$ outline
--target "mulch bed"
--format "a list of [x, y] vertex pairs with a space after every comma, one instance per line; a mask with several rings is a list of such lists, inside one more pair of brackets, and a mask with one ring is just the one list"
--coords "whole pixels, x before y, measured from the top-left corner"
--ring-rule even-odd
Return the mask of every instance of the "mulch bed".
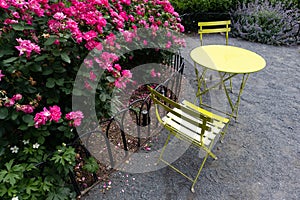
[[[107, 155], [107, 149], [99, 149], [99, 143], [97, 143], [101, 136], [94, 134], [88, 138], [89, 151], [85, 147], [81, 142], [76, 145], [76, 165], [74, 169], [75, 179], [78, 185], [82, 195], [89, 191], [94, 186], [103, 181], [105, 186], [103, 189], [103, 193], [110, 188], [110, 184], [109, 177], [112, 172], [116, 171], [106, 164], [102, 163], [98, 160], [99, 170], [95, 173], [91, 173], [84, 170], [83, 171], [84, 161], [89, 155], [90, 157], [90, 152], [102, 152]], [[140, 148], [138, 144], [139, 137], [130, 134], [130, 130], [132, 130], [132, 125], [137, 126], [137, 122], [136, 115], [134, 111], [129, 111], [124, 120], [131, 123], [124, 124], [124, 131], [127, 143], [127, 147], [129, 152], [136, 152], [141, 148], [145, 150], [152, 150], [149, 146], [149, 141], [151, 141], [152, 137], [157, 135], [159, 133], [154, 131], [154, 132], [140, 137]], [[108, 138], [111, 143], [111, 148], [124, 149], [123, 141], [121, 135], [121, 129], [116, 121], [110, 122], [108, 121], [100, 124], [103, 133], [106, 133], [109, 123]], [[130, 99], [130, 103], [134, 101], [141, 98], [145, 98], [149, 93], [146, 84], [134, 91]], [[137, 102], [136, 104], [132, 105], [133, 110], [141, 109], [146, 109], [141, 102]], [[128, 157], [122, 154], [118, 154], [115, 159], [119, 161], [124, 162]], [[177, 101], [177, 97], [169, 90], [166, 90], [166, 95], [170, 97], [171, 96], [174, 101]], [[154, 108], [152, 105], [150, 115], [150, 119], [156, 119]], [[150, 126], [153, 127], [158, 125], [157, 120], [150, 120]], [[80, 195], [76, 198], [80, 199]], [[141, 125], [140, 128], [144, 128]], [[142, 124], [142, 121], [139, 122]], [[149, 98], [148, 104], [150, 100]]]
[[[85, 163], [85, 159], [90, 156], [91, 156], [89, 151], [94, 152], [105, 151], [105, 149], [101, 149], [97, 144], [97, 140], [99, 140], [99, 136], [95, 135], [91, 135], [89, 139], [89, 144], [88, 151], [86, 148], [82, 141], [78, 141], [75, 146], [76, 152], [76, 164], [74, 170], [75, 179], [78, 186], [81, 192], [81, 195], [83, 195], [100, 182], [104, 182], [105, 187], [103, 189], [103, 193], [110, 188], [110, 183], [109, 178], [110, 174], [117, 170], [111, 169], [107, 164], [101, 163], [98, 159], [99, 170], [95, 173], [91, 173], [86, 171], [82, 168]], [[138, 147], [138, 137], [125, 132], [132, 129], [132, 125], [137, 123], [136, 115], [133, 111], [129, 111], [129, 116], [128, 113], [125, 117], [125, 121], [128, 120], [132, 122], [130, 123], [124, 124], [124, 130], [126, 138], [128, 151], [131, 152], [136, 152], [141, 148], [145, 150], [149, 150], [149, 142], [153, 136], [157, 135], [159, 132], [152, 133], [147, 137], [140, 137], [140, 147]], [[114, 120], [110, 125], [108, 132], [108, 138], [111, 143], [111, 148], [115, 148], [124, 149], [124, 145], [122, 141], [121, 130], [118, 124]], [[142, 97], [146, 97], [149, 93], [146, 85], [145, 85], [138, 88], [132, 95], [129, 102], [132, 102]], [[104, 134], [109, 124], [109, 121], [99, 124]], [[142, 105], [142, 101], [132, 105], [133, 110], [140, 109]], [[154, 108], [152, 105], [150, 115], [150, 119], [156, 119]], [[157, 120], [151, 120], [149, 125], [153, 126], [157, 125]], [[171, 96], [171, 91], [167, 89], [166, 95]], [[126, 157], [122, 158], [115, 158], [118, 160], [126, 160]], [[177, 99], [175, 95], [172, 95], [175, 102]], [[76, 198], [80, 200], [80, 195]], [[143, 106], [142, 110], [145, 108]], [[142, 124], [142, 121], [139, 122]]]

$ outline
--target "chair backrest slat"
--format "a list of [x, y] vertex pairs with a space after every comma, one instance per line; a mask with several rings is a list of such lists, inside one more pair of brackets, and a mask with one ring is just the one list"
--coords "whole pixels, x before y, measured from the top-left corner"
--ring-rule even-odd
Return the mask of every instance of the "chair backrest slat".
[[[148, 86], [149, 91], [150, 89], [151, 95], [151, 99], [153, 100], [154, 104], [156, 104], [162, 107], [165, 111], [170, 112], [180, 118], [196, 126], [201, 128], [203, 133], [203, 135], [205, 130], [206, 130], [210, 131], [211, 129], [208, 125], [207, 127], [207, 122], [212, 122], [212, 119], [199, 113], [192, 110], [173, 101], [167, 97], [164, 96], [160, 93]], [[197, 119], [201, 119], [201, 122], [198, 122], [181, 114], [173, 109], [173, 107], [177, 108], [191, 116]]]
[[205, 29], [199, 30], [199, 33], [214, 33], [227, 32], [231, 30], [230, 28], [217, 28], [213, 29]]
[[225, 20], [223, 21], [218, 21], [204, 22], [198, 22], [198, 26], [214, 26], [223, 25], [227, 25], [231, 24], [231, 21], [229, 20]]

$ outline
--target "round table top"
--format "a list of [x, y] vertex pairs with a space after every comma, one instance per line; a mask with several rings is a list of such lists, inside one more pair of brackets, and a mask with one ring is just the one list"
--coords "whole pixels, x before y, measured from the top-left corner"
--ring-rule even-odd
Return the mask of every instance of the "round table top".
[[207, 45], [205, 46], [201, 46], [193, 49], [190, 53], [192, 60], [202, 66], [210, 69], [223, 72], [234, 73], [249, 73], [256, 72], [263, 69], [266, 65], [265, 59], [256, 53], [242, 48], [226, 45]]

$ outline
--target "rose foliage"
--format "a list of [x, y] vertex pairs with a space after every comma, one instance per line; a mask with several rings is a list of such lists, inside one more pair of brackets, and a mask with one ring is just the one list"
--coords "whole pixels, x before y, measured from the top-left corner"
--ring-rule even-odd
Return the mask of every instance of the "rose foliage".
[[[154, 36], [158, 28], [164, 28], [179, 32], [184, 31], [177, 14], [168, 0], [90, 0], [86, 1], [74, 0], [69, 1], [39, 0], [0, 0], [0, 164], [0, 199], [67, 199], [75, 197], [68, 175], [75, 165], [75, 150], [71, 143], [76, 136], [75, 127], [82, 125], [82, 120], [88, 120], [85, 114], [79, 110], [72, 110], [71, 104], [73, 89], [73, 84], [81, 64], [85, 62], [86, 70], [97, 62], [97, 66], [105, 71], [104, 77], [97, 77], [96, 70], [92, 69], [86, 74], [82, 75], [85, 81], [83, 90], [88, 91], [96, 80], [99, 81], [96, 98], [98, 117], [107, 117], [112, 89], [125, 87], [132, 75], [129, 69], [125, 65], [128, 58], [120, 57], [113, 53], [113, 49], [119, 50], [123, 47], [117, 41], [116, 34], [122, 34], [124, 40], [129, 43], [138, 42], [147, 47], [148, 42], [146, 37], [141, 42], [135, 33], [140, 28], [151, 30]], [[163, 48], [169, 48], [174, 44], [182, 43], [169, 35], [169, 39], [161, 44]], [[101, 52], [94, 60], [85, 59], [89, 52], [96, 49]], [[76, 95], [83, 95], [84, 91], [77, 91]], [[159, 37], [168, 37], [163, 35]]]

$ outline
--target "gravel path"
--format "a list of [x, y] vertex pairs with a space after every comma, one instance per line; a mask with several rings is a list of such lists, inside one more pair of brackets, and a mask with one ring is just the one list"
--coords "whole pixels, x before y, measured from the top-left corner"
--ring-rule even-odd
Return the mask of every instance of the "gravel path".
[[[267, 67], [261, 71], [250, 75], [241, 100], [238, 122], [231, 122], [223, 144], [218, 142], [214, 150], [219, 160], [208, 159], [203, 169], [199, 179], [195, 187], [196, 193], [190, 193], [190, 182], [186, 179], [167, 167], [157, 171], [139, 174], [130, 174], [117, 171], [111, 175], [111, 189], [103, 193], [103, 182], [97, 185], [81, 198], [85, 200], [102, 199], [124, 199], [128, 200], [147, 199], [186, 200], [191, 199], [202, 200], [239, 199], [260, 200], [264, 199], [277, 200], [285, 199], [290, 200], [300, 199], [300, 47], [278, 47], [248, 42], [230, 37], [229, 44], [249, 49], [263, 56], [267, 62]], [[197, 152], [192, 147], [176, 162], [192, 174], [198, 163]], [[187, 41], [187, 47], [182, 53], [187, 60], [185, 71], [187, 77], [193, 75], [193, 68], [189, 61], [189, 51], [199, 45], [198, 36], [190, 36]], [[204, 38], [205, 44], [224, 44], [224, 38], [220, 35], [211, 35]]]

